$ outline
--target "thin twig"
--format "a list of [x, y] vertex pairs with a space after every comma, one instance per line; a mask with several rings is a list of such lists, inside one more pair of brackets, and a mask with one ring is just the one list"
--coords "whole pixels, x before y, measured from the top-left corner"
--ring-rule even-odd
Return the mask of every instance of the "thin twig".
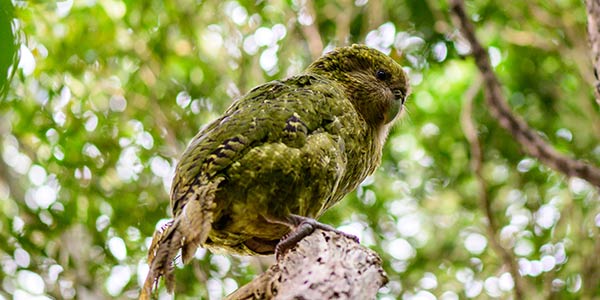
[[369, 32], [375, 29], [382, 24], [381, 20], [386, 20], [385, 15], [385, 10], [383, 1], [371, 1], [365, 6], [366, 10], [366, 18], [367, 16], [366, 22], [363, 23], [362, 32]]
[[168, 155], [171, 157], [183, 152], [181, 145], [177, 141], [176, 135], [176, 131], [169, 122], [167, 117], [161, 108], [156, 99], [152, 99], [152, 101], [149, 101], [154, 113], [154, 119], [158, 125], [157, 128], [164, 130], [164, 140], [168, 150]]
[[314, 4], [312, 0], [305, 0], [304, 4], [301, 8], [298, 14], [299, 19], [303, 14], [307, 14], [312, 20], [310, 24], [306, 25], [300, 23], [301, 30], [307, 41], [310, 53], [313, 60], [321, 56], [324, 47], [323, 44], [322, 38], [319, 31], [316, 13], [315, 11]]
[[492, 116], [497, 119], [501, 126], [510, 132], [520, 144], [526, 153], [538, 159], [543, 163], [552, 168], [568, 176], [575, 176], [583, 179], [600, 188], [600, 169], [582, 161], [576, 160], [561, 154], [543, 140], [535, 131], [530, 128], [524, 120], [513, 113], [503, 95], [501, 85], [492, 68], [487, 53], [475, 35], [474, 27], [465, 13], [463, 0], [450, 0], [452, 10], [458, 19], [460, 24], [461, 30], [467, 40], [469, 41], [474, 59], [484, 79], [484, 87], [486, 99]]
[[350, 38], [350, 28], [351, 22], [354, 18], [355, 14], [355, 7], [352, 0], [342, 0], [340, 3], [342, 7], [344, 7], [345, 13], [338, 13], [335, 19], [336, 25], [336, 34], [337, 44], [341, 46], [342, 45], [347, 45]]
[[523, 283], [518, 270], [516, 259], [512, 253], [502, 246], [498, 238], [498, 225], [494, 216], [491, 204], [491, 200], [488, 194], [486, 181], [483, 176], [483, 152], [477, 134], [476, 126], [472, 116], [473, 106], [473, 101], [481, 87], [481, 80], [478, 76], [477, 79], [465, 93], [464, 100], [463, 109], [461, 113], [461, 123], [465, 136], [469, 143], [471, 156], [471, 167], [476, 177], [479, 188], [479, 205], [484, 212], [487, 222], [486, 230], [491, 245], [494, 250], [501, 258], [504, 264], [508, 269], [515, 282], [514, 293], [517, 300], [523, 299]]
[[582, 261], [582, 271], [581, 273], [583, 281], [583, 294], [588, 296], [590, 300], [597, 296], [598, 284], [600, 281], [600, 271], [598, 268], [600, 265], [600, 258], [597, 253], [600, 253], [600, 239], [596, 238], [600, 235], [600, 231], [598, 228], [594, 228], [594, 229], [587, 231], [583, 237], [588, 238], [591, 231], [595, 238], [591, 238], [590, 242], [594, 243], [593, 250], [588, 253]]

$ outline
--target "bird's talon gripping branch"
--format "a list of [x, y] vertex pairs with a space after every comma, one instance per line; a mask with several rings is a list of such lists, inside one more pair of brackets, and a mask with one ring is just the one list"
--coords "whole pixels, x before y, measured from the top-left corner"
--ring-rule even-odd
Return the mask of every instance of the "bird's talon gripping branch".
[[317, 229], [334, 232], [352, 240], [359, 244], [359, 239], [354, 235], [338, 230], [329, 225], [321, 223], [314, 219], [296, 215], [291, 215], [288, 219], [290, 223], [295, 225], [288, 224], [293, 228], [291, 232], [284, 236], [275, 248], [275, 254], [278, 261], [284, 253], [292, 248], [301, 240], [305, 237], [313, 233]]
[[314, 227], [313, 232], [315, 228], [316, 229], [321, 229], [321, 230], [334, 232], [345, 237], [350, 239], [358, 243], [360, 242], [357, 236], [338, 230], [333, 227], [326, 224], [320, 223], [313, 219], [308, 219], [308, 220], [304, 222], [308, 222]]
[[292, 248], [301, 240], [305, 237], [311, 234], [315, 229], [315, 227], [308, 223], [301, 223], [293, 230], [284, 237], [277, 245], [275, 249], [275, 255], [277, 260], [279, 260], [285, 252]]

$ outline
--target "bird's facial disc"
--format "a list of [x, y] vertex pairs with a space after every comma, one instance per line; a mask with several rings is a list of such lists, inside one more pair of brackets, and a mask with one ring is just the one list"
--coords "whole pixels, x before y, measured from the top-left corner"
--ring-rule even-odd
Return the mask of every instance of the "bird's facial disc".
[[386, 92], [383, 100], [385, 104], [384, 105], [383, 117], [384, 117], [383, 123], [386, 124], [393, 122], [401, 111], [407, 94], [407, 84], [408, 86], [406, 75], [398, 64], [389, 59], [389, 62], [377, 67], [377, 71], [375, 73], [375, 77], [380, 84], [380, 88]]

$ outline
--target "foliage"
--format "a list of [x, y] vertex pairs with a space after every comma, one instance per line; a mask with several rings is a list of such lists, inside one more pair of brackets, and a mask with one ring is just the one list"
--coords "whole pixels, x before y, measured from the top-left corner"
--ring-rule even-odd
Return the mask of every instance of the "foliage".
[[[5, 99], [0, 100], [0, 246], [0, 298], [24, 299], [31, 297], [70, 299], [135, 298], [147, 270], [145, 256], [152, 232], [164, 222], [169, 210], [168, 193], [176, 160], [197, 130], [218, 116], [238, 96], [258, 84], [297, 73], [324, 49], [359, 41], [386, 51], [409, 70], [413, 87], [405, 116], [392, 131], [380, 170], [320, 220], [352, 233], [383, 256], [390, 283], [379, 292], [379, 299], [409, 299], [506, 298], [512, 296], [515, 279], [521, 283], [528, 298], [574, 299], [599, 297], [600, 202], [597, 190], [584, 181], [554, 172], [521, 152], [517, 143], [490, 117], [481, 93], [465, 92], [481, 82], [467, 45], [454, 26], [445, 1], [302, 0], [282, 1], [151, 1], [90, 0], [52, 2], [16, 1], [15, 19], [1, 14], [0, 27], [12, 22], [21, 35], [19, 68]], [[588, 56], [585, 10], [581, 1], [524, 1], [517, 3], [477, 0], [467, 6], [513, 109], [562, 152], [600, 166], [600, 109], [593, 97], [593, 73]], [[177, 294], [217, 299], [250, 280], [272, 261], [268, 258], [231, 257], [199, 251], [195, 262], [177, 271]], [[478, 186], [469, 165], [471, 158], [460, 120], [465, 98], [475, 96], [474, 116], [484, 154], [484, 174], [494, 217], [500, 228], [495, 235], [486, 231], [488, 220], [478, 201]], [[518, 263], [521, 278], [511, 278], [504, 259], [489, 244], [496, 237]]]
[[0, 4], [0, 39], [5, 42], [0, 44], [0, 74], [5, 74], [0, 77], [0, 99], [6, 95], [9, 86], [9, 82], [16, 70], [17, 54], [17, 50], [18, 42], [12, 29], [12, 22], [14, 14], [14, 8], [10, 1], [2, 1]]

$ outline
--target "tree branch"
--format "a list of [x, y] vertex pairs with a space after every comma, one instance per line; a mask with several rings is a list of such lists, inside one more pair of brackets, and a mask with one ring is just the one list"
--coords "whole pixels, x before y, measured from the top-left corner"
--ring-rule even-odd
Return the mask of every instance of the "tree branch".
[[305, 0], [303, 5], [298, 13], [298, 18], [309, 18], [312, 20], [307, 24], [303, 24], [298, 21], [300, 25], [301, 30], [307, 41], [310, 53], [313, 60], [321, 56], [324, 48], [322, 38], [319, 31], [318, 27], [316, 11], [315, 10], [313, 0]]
[[330, 231], [317, 230], [309, 236], [300, 241], [294, 248], [289, 251], [274, 265], [265, 272], [227, 297], [229, 299], [374, 299], [379, 288], [387, 283], [387, 277], [381, 266], [382, 262], [378, 255], [371, 250], [360, 245], [348, 238]]
[[596, 80], [595, 93], [596, 97], [596, 101], [600, 106], [600, 80], [598, 72], [600, 72], [600, 3], [596, 0], [585, 0], [586, 4], [588, 24], [588, 33], [591, 50], [594, 69], [594, 73]]
[[498, 226], [492, 210], [491, 201], [488, 194], [486, 181], [483, 176], [483, 154], [481, 146], [478, 139], [476, 126], [472, 117], [473, 101], [481, 87], [481, 79], [478, 77], [477, 79], [465, 93], [463, 108], [461, 115], [461, 123], [465, 136], [469, 143], [471, 156], [471, 169], [473, 170], [479, 186], [479, 205], [484, 212], [487, 222], [486, 230], [491, 246], [496, 253], [502, 260], [504, 265], [508, 267], [510, 273], [514, 280], [515, 284], [514, 293], [517, 300], [524, 299], [523, 285], [516, 260], [513, 254], [504, 247], [498, 238]]
[[548, 144], [534, 131], [530, 128], [524, 120], [513, 113], [503, 95], [499, 81], [492, 69], [489, 58], [485, 50], [476, 37], [473, 25], [469, 20], [464, 9], [464, 4], [462, 0], [450, 0], [452, 10], [458, 19], [460, 24], [461, 30], [471, 45], [472, 54], [480, 71], [483, 76], [485, 93], [486, 99], [492, 116], [497, 119], [501, 126], [510, 132], [520, 144], [526, 153], [538, 159], [543, 163], [552, 168], [568, 176], [575, 176], [583, 179], [600, 188], [600, 170], [596, 167], [571, 158], [561, 154]]

